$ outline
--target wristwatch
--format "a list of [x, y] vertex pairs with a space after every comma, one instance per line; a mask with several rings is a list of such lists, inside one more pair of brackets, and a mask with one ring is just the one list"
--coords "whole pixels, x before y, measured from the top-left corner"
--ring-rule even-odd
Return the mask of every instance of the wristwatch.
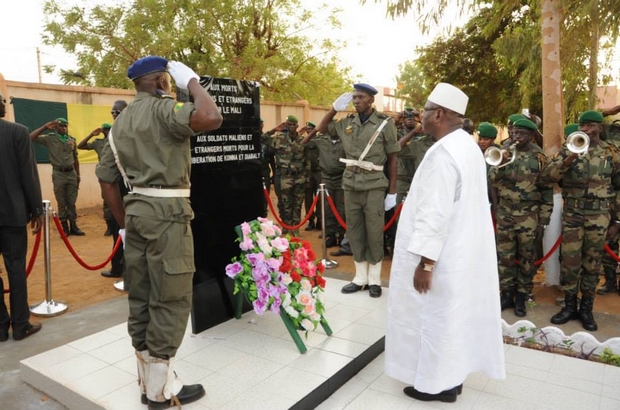
[[434, 264], [422, 263], [421, 262], [422, 268], [423, 270], [427, 272], [432, 272], [434, 267]]

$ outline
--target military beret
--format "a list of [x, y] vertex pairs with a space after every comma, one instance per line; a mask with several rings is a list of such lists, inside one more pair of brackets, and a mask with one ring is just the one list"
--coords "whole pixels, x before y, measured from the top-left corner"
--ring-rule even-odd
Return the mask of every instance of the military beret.
[[292, 122], [298, 123], [296, 122], [298, 122], [298, 118], [296, 116], [292, 115], [288, 115], [287, 117], [287, 121]]
[[306, 124], [307, 126], [316, 127], [316, 124], [314, 122], [308, 121]]
[[527, 119], [523, 118], [524, 119], [520, 119], [516, 120], [513, 124], [513, 127], [520, 128], [524, 128], [529, 129], [533, 131], [538, 131], [538, 129], [536, 125], [531, 121]]
[[60, 124], [63, 125], [68, 125], [68, 120], [64, 118], [60, 117], [55, 120], [56, 121]]
[[405, 111], [413, 112], [414, 111], [413, 107], [407, 106], [405, 107]]
[[375, 88], [368, 84], [362, 83], [358, 83], [353, 85], [354, 90], [367, 93], [368, 94], [372, 96], [376, 95], [378, 92]]
[[157, 56], [148, 56], [137, 60], [129, 67], [127, 71], [127, 75], [131, 80], [135, 80], [145, 75], [158, 72], [163, 72], [167, 70], [167, 66], [168, 62], [165, 58]]
[[581, 114], [578, 121], [580, 124], [583, 123], [603, 123], [604, 119], [603, 115], [599, 112], [598, 111], [590, 110], [591, 111], [586, 111]]
[[514, 124], [514, 122], [520, 119], [527, 119], [524, 115], [520, 114], [513, 114], [508, 117], [508, 123], [510, 124]]
[[101, 127], [103, 129], [111, 129], [112, 127], [112, 125], [108, 123], [103, 123]]
[[569, 124], [564, 127], [564, 135], [567, 136], [573, 133], [574, 132], [578, 131], [578, 124]]
[[483, 122], [479, 125], [478, 129], [478, 133], [479, 137], [484, 138], [489, 138], [494, 139], [497, 137], [498, 131], [496, 127], [495, 127], [491, 124], [487, 122]]

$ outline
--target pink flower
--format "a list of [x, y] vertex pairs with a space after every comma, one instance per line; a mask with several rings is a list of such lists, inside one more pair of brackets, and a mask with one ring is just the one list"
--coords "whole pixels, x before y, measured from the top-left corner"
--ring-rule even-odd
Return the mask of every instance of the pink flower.
[[253, 302], [253, 307], [256, 314], [261, 315], [266, 311], [267, 303], [267, 301], [264, 301], [260, 299], [258, 299]]
[[248, 251], [253, 249], [254, 248], [254, 244], [251, 238], [244, 236], [243, 240], [241, 241], [239, 246], [242, 251]]
[[273, 223], [269, 220], [265, 221], [267, 222], [261, 222], [261, 233], [266, 236], [268, 237], [272, 237], [276, 235]]
[[288, 285], [293, 282], [293, 281], [290, 275], [288, 274], [283, 274], [283, 283], [284, 285]]
[[287, 239], [282, 237], [277, 237], [271, 241], [271, 245], [275, 248], [280, 252], [285, 252], [289, 247], [289, 243]]
[[241, 230], [244, 237], [248, 236], [251, 232], [251, 228], [249, 224], [250, 223], [244, 222], [241, 225]]
[[271, 255], [272, 251], [272, 247], [270, 246], [269, 242], [265, 236], [259, 233], [257, 233], [257, 241], [258, 245], [262, 252], [268, 255]]
[[226, 274], [231, 278], [233, 278], [243, 271], [243, 267], [240, 262], [235, 262], [226, 266]]
[[313, 330], [315, 327], [313, 322], [308, 319], [305, 319], [300, 322], [301, 326], [306, 330]]
[[303, 313], [309, 316], [315, 312], [315, 307], [313, 302], [312, 304], [306, 305], [305, 306], [303, 310]]
[[303, 305], [309, 305], [314, 303], [313, 300], [311, 293], [307, 291], [301, 291], [297, 296], [297, 301]]

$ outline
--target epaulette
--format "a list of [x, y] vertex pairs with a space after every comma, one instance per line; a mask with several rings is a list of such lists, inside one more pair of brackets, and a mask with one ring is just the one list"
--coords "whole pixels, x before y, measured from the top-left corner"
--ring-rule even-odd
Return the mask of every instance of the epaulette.
[[377, 112], [376, 115], [381, 119], [390, 119], [391, 117], [383, 113], [381, 113]]
[[355, 113], [351, 113], [347, 115], [346, 118], [355, 118], [356, 116], [356, 114]]

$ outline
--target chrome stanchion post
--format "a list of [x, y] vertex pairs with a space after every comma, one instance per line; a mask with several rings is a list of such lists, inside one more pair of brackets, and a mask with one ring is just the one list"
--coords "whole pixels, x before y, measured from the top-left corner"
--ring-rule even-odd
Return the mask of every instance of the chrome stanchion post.
[[67, 310], [67, 305], [62, 302], [52, 300], [51, 279], [51, 266], [50, 243], [50, 219], [51, 209], [49, 200], [43, 200], [44, 214], [44, 246], [45, 270], [46, 300], [38, 304], [30, 306], [31, 313], [36, 316], [49, 317], [60, 315]]
[[338, 266], [338, 262], [334, 260], [327, 259], [327, 253], [326, 242], [327, 238], [326, 231], [326, 226], [325, 209], [327, 205], [325, 199], [325, 183], [319, 184], [319, 188], [321, 204], [321, 213], [322, 245], [323, 257], [321, 261], [327, 270]]
[[123, 292], [125, 291], [124, 284], [124, 280], [120, 280], [114, 283], [114, 288], [119, 291]]

